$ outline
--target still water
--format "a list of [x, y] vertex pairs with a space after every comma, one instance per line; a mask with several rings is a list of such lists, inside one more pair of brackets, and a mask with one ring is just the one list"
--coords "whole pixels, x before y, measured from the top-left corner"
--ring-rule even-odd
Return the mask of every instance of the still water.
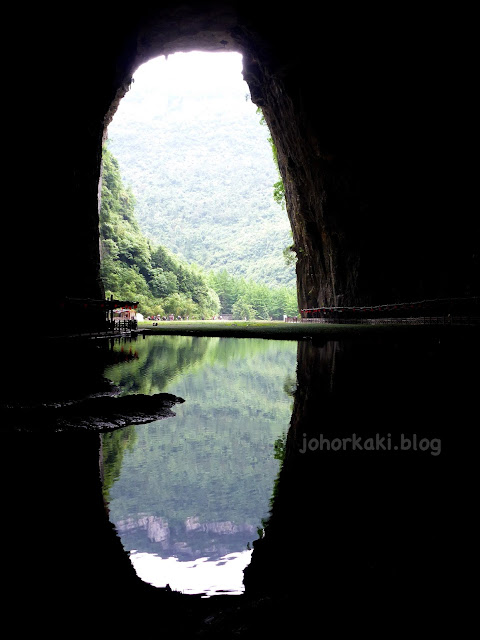
[[286, 436], [292, 411], [292, 395], [296, 381], [297, 344], [293, 341], [173, 336], [149, 336], [145, 339], [115, 343], [118, 361], [105, 371], [105, 376], [119, 386], [122, 394], [169, 392], [186, 400], [174, 407], [175, 416], [145, 425], [133, 426], [103, 435], [102, 450], [105, 499], [108, 505], [110, 517], [138, 576], [144, 581], [158, 587], [169, 585], [173, 590], [210, 596], [216, 593], [243, 593], [243, 569], [250, 563], [252, 541], [262, 536], [263, 522], [268, 518], [273, 488], [280, 464], [276, 451]]

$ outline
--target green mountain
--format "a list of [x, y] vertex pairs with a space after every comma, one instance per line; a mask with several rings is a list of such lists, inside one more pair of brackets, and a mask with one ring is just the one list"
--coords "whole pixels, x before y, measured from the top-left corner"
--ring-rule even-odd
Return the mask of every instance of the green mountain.
[[137, 222], [134, 194], [123, 184], [118, 162], [108, 149], [104, 147], [102, 161], [102, 185], [100, 214], [101, 262], [101, 276], [107, 296], [138, 301], [140, 314], [148, 315], [174, 315], [193, 319], [208, 318], [223, 313], [232, 313], [235, 318], [270, 318], [281, 319], [283, 314], [292, 315], [298, 313], [295, 288], [283, 286], [271, 287], [231, 276], [224, 270], [217, 272], [205, 272], [195, 264], [187, 264], [161, 245], [155, 245], [142, 233]]
[[[248, 88], [241, 75], [241, 58], [239, 54], [211, 54], [194, 52], [153, 60], [141, 67], [136, 73], [130, 90], [123, 99], [108, 129], [109, 148], [118, 161], [123, 180], [135, 196], [138, 226], [150, 240], [165, 247], [182, 259], [208, 270], [226, 270], [228, 274], [272, 286], [295, 286], [294, 266], [286, 264], [282, 251], [291, 244], [291, 234], [286, 212], [274, 199], [273, 193], [278, 174], [269, 140], [269, 132], [248, 95]], [[186, 79], [186, 62], [193, 66], [193, 73]], [[214, 77], [207, 75], [213, 69]]]
[[146, 315], [159, 315], [170, 314], [195, 317], [210, 316], [220, 311], [220, 299], [207, 282], [207, 278], [195, 266], [183, 263], [172, 255], [163, 247], [153, 245], [139, 229], [135, 215], [135, 199], [130, 189], [124, 187], [116, 158], [105, 148], [102, 157], [102, 185], [100, 215], [101, 261], [101, 275], [107, 297], [112, 293], [115, 298], [139, 301], [139, 311]]

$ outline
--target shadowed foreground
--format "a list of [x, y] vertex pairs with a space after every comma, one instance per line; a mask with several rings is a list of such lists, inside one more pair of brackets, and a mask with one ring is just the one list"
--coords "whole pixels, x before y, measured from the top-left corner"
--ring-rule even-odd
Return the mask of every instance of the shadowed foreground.
[[[252, 562], [245, 572], [245, 595], [202, 599], [151, 587], [138, 580], [107, 516], [99, 468], [100, 434], [89, 428], [61, 431], [38, 429], [2, 429], [3, 544], [2, 585], [5, 593], [4, 618], [11, 618], [18, 632], [33, 633], [41, 630], [63, 637], [74, 629], [87, 634], [94, 630], [121, 635], [139, 633], [171, 634], [176, 637], [263, 638], [287, 632], [299, 638], [316, 636], [339, 637], [361, 632], [384, 638], [449, 629], [459, 634], [470, 595], [467, 580], [472, 562], [473, 480], [466, 456], [473, 445], [472, 423], [476, 401], [479, 342], [477, 333], [409, 331], [368, 331], [341, 341], [323, 340], [320, 333], [298, 343], [297, 382], [292, 419], [265, 536], [255, 542]], [[438, 456], [429, 451], [323, 451], [314, 443], [322, 436], [332, 441], [357, 435], [365, 438], [387, 431], [394, 440], [402, 434], [442, 442]], [[87, 356], [82, 342], [83, 359], [71, 345], [68, 356], [84, 363], [69, 380], [71, 384], [94, 372], [92, 352]], [[53, 358], [39, 366], [50, 386], [61, 379]], [[33, 424], [36, 410], [29, 408]]]

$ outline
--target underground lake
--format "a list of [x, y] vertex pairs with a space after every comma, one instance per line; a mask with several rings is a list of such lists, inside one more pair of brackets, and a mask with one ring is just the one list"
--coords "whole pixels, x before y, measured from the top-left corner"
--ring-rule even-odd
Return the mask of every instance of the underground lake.
[[105, 376], [117, 385], [123, 394], [169, 392], [186, 400], [174, 408], [175, 417], [142, 425], [131, 426], [102, 436], [104, 492], [111, 519], [139, 577], [158, 587], [169, 587], [183, 593], [200, 593], [206, 596], [216, 593], [238, 594], [243, 592], [243, 568], [249, 563], [253, 541], [262, 535], [264, 521], [268, 516], [274, 483], [279, 471], [278, 451], [284, 443], [290, 420], [296, 376], [296, 342], [178, 336], [150, 336], [145, 340], [119, 341], [113, 347], [125, 360], [106, 368]]
[[[454, 609], [449, 605], [462, 596], [470, 564], [475, 468], [467, 462], [473, 451], [477, 410], [479, 342], [475, 332], [448, 326], [362, 331], [336, 339], [306, 333], [297, 340], [166, 335], [139, 335], [130, 339], [25, 343], [25, 356], [9, 359], [10, 385], [24, 405], [17, 411], [12, 400], [2, 408], [3, 578], [11, 601], [26, 603], [36, 614], [22, 622], [36, 626], [40, 616], [57, 623], [58, 610], [87, 623], [99, 606], [112, 613], [127, 602], [138, 611], [160, 612], [165, 623], [203, 630], [210, 612], [241, 609], [242, 625], [255, 608], [254, 623], [264, 631], [299, 625], [298, 615], [283, 617], [285, 611], [302, 611], [302, 623], [315, 629], [318, 602], [325, 614], [321, 624], [358, 621], [357, 614], [374, 605], [377, 617], [367, 622], [388, 630], [400, 607], [404, 626], [418, 615], [439, 625]], [[165, 412], [130, 420], [120, 401], [138, 398], [141, 403], [164, 394], [169, 403]], [[96, 421], [97, 401], [115, 402], [115, 420]], [[71, 417], [97, 379], [97, 389], [80, 419]], [[105, 614], [105, 625], [123, 631], [125, 620]], [[144, 628], [156, 629], [155, 615], [145, 614]]]

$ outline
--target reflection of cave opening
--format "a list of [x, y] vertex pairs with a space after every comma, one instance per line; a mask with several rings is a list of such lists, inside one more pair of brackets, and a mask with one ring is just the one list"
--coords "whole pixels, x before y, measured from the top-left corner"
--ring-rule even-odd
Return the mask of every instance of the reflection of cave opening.
[[[110, 518], [138, 576], [145, 582], [161, 588], [169, 584], [173, 589], [184, 593], [214, 595], [220, 593], [239, 594], [243, 592], [243, 570], [250, 563], [254, 541], [260, 536], [269, 514], [281, 460], [278, 443], [284, 443], [292, 410], [291, 390], [295, 375], [297, 349], [295, 341], [251, 339], [247, 340], [156, 335], [137, 342], [135, 361], [114, 359], [104, 373], [125, 395], [167, 392], [186, 399], [185, 403], [176, 405], [173, 418], [136, 427], [132, 426], [103, 435], [102, 446], [103, 491]], [[123, 345], [117, 344], [113, 347], [118, 354]]]

